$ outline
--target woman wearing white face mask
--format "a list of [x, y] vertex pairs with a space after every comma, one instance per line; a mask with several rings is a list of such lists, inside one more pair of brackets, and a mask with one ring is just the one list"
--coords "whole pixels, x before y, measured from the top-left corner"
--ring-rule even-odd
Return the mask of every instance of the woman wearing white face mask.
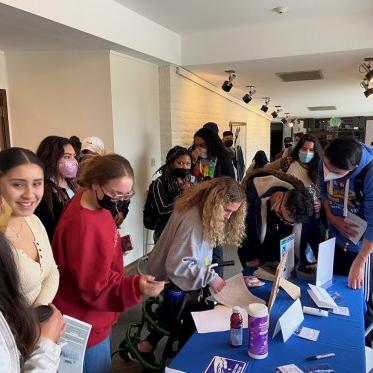
[[318, 245], [323, 239], [319, 229], [320, 222], [320, 218], [319, 214], [321, 206], [319, 185], [318, 168], [318, 164], [322, 156], [322, 152], [317, 138], [309, 134], [306, 134], [302, 136], [289, 157], [282, 158], [265, 166], [265, 169], [274, 169], [281, 170], [287, 174], [294, 176], [298, 179], [308, 188], [314, 199], [314, 205], [315, 213], [310, 217], [308, 222], [303, 224], [302, 229], [302, 235], [300, 244], [301, 262], [301, 266], [306, 268], [301, 269], [304, 271], [309, 271], [308, 264], [313, 262], [312, 253], [307, 261], [306, 259], [306, 248], [308, 243], [313, 250], [314, 257], [316, 256]]
[[[341, 137], [332, 141], [325, 151], [325, 157], [323, 163], [320, 162], [319, 169], [321, 184], [321, 196], [328, 220], [330, 235], [336, 237], [335, 268], [335, 273], [348, 276], [348, 285], [353, 288], [360, 288], [364, 285], [366, 300], [372, 305], [372, 271], [370, 266], [371, 256], [373, 249], [373, 149], [350, 138]], [[345, 219], [351, 213], [357, 215], [367, 222], [367, 228], [363, 237], [359, 238], [356, 244], [351, 241], [357, 232], [358, 226]]]
[[37, 150], [37, 155], [44, 165], [45, 181], [45, 188], [43, 198], [35, 212], [42, 222], [47, 231], [51, 243], [52, 241], [54, 232], [59, 221], [63, 210], [70, 199], [74, 196], [76, 189], [74, 182], [78, 168], [78, 164], [75, 151], [70, 141], [66, 138], [55, 136], [47, 136], [40, 144]]

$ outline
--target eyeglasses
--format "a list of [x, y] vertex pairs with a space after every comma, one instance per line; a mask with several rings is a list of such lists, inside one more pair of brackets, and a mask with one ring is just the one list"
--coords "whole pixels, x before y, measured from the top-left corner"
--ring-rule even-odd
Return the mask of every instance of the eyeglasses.
[[127, 201], [131, 199], [135, 194], [135, 192], [136, 191], [132, 190], [126, 194], [117, 194], [113, 195], [113, 193], [110, 193], [106, 191], [104, 187], [101, 187], [102, 191], [110, 198], [112, 202]]

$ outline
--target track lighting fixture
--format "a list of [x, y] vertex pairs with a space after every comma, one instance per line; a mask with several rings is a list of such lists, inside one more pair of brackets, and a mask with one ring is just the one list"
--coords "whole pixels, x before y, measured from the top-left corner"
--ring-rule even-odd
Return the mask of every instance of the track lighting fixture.
[[228, 80], [224, 81], [222, 88], [225, 92], [229, 92], [233, 86], [232, 82], [236, 77], [235, 71], [233, 70], [226, 70], [225, 72], [229, 74], [229, 76]]
[[255, 86], [253, 86], [249, 85], [251, 86], [247, 86], [245, 87], [249, 88], [249, 93], [245, 94], [242, 98], [243, 101], [247, 104], [252, 100], [252, 96], [254, 95], [256, 91]]
[[270, 99], [271, 98], [267, 97], [262, 98], [265, 100], [265, 104], [263, 106], [262, 104], [261, 111], [263, 111], [265, 114], [268, 110], [268, 105], [270, 101]]
[[288, 124], [288, 123], [290, 119], [290, 113], [284, 113], [285, 115], [285, 117], [281, 119], [281, 121], [283, 124], [284, 125]]
[[276, 110], [271, 113], [271, 114], [273, 118], [277, 118], [279, 113], [282, 111], [281, 106], [282, 105], [277, 105], [275, 106]]
[[365, 71], [365, 79], [368, 83], [372, 82], [373, 78], [373, 71], [371, 67], [371, 61], [373, 61], [373, 57], [368, 57], [370, 58], [365, 58], [363, 63], [359, 66], [359, 69], [360, 73], [364, 73]]
[[373, 89], [371, 86], [369, 89], [369, 83], [365, 78], [361, 83], [361, 87], [365, 89], [364, 94], [366, 98], [367, 98], [373, 94]]

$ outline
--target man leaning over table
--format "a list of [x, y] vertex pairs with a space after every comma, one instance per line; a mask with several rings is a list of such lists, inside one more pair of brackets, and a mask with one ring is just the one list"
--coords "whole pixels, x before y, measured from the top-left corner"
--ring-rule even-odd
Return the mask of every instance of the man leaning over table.
[[[373, 247], [373, 149], [351, 138], [341, 137], [332, 141], [326, 149], [324, 159], [319, 166], [321, 197], [328, 221], [330, 237], [336, 237], [336, 246], [334, 268], [333, 273], [348, 276], [348, 286], [354, 289], [364, 287], [364, 296], [371, 310], [373, 310], [372, 293], [372, 280], [373, 268], [371, 264]], [[359, 227], [345, 219], [348, 213], [353, 213], [367, 222], [367, 230], [355, 245], [351, 240]]]

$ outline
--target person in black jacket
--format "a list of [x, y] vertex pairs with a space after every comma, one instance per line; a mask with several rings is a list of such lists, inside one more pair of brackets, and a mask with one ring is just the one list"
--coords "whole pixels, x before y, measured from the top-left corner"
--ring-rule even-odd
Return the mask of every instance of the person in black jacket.
[[221, 176], [229, 176], [235, 179], [235, 174], [230, 154], [217, 134], [213, 131], [207, 128], [201, 128], [194, 134], [194, 141], [191, 152], [192, 156], [192, 174], [196, 177], [198, 181], [202, 181]]
[[34, 213], [39, 217], [46, 229], [50, 241], [52, 242], [54, 232], [64, 208], [70, 199], [74, 196], [76, 189], [74, 182], [78, 168], [78, 164], [75, 151], [70, 140], [66, 138], [58, 136], [47, 136], [40, 144], [37, 150], [37, 155], [44, 165], [45, 185], [43, 198]]
[[157, 242], [173, 211], [176, 198], [182, 194], [184, 190], [191, 185], [190, 179], [191, 157], [189, 152], [186, 148], [179, 146], [175, 146], [168, 151], [166, 158], [166, 163], [157, 170], [161, 175], [151, 183], [144, 212], [144, 225], [150, 229], [154, 229], [154, 242]]

